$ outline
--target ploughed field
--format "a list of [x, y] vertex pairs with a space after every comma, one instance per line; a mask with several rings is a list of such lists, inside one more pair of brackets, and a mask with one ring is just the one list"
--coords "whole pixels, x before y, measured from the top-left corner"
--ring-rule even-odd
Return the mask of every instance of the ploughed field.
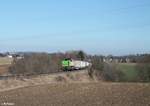
[[88, 83], [65, 83], [47, 84], [43, 85], [33, 86], [6, 91], [0, 92], [0, 105], [6, 104], [18, 106], [111, 106], [109, 105], [118, 106], [150, 106], [150, 84], [136, 83], [115, 83], [95, 82], [92, 82]]
[[11, 64], [11, 63], [13, 60], [13, 59], [6, 57], [0, 57], [0, 75], [7, 74], [8, 73], [8, 69]]

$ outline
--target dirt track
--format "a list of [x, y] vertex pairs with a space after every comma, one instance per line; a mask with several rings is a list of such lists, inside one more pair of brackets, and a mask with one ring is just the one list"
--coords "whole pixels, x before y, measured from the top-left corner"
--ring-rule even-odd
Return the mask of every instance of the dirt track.
[[118, 106], [150, 106], [150, 84], [125, 83], [119, 84], [121, 83], [105, 83], [99, 82], [101, 83], [77, 83], [51, 84], [22, 88], [9, 91], [1, 92], [0, 95], [0, 104], [3, 105], [4, 103], [17, 106], [111, 106], [109, 105]]

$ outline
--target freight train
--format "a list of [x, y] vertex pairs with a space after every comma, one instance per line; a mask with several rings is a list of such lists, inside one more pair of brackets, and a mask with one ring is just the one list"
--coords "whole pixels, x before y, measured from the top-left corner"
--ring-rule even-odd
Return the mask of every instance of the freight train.
[[90, 62], [78, 60], [68, 59], [69, 58], [62, 60], [62, 69], [65, 71], [78, 70], [87, 68], [91, 66], [92, 64]]

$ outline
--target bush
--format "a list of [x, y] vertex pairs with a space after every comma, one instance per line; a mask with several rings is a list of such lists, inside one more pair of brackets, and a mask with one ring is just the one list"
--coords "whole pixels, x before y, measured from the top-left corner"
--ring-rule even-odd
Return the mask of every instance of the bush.
[[67, 80], [62, 76], [58, 76], [54, 79], [58, 82], [65, 82]]
[[35, 53], [37, 54], [28, 55], [24, 57], [25, 58], [19, 60], [15, 59], [12, 65], [9, 70], [10, 73], [14, 75], [27, 75], [27, 76], [40, 74], [44, 74], [56, 72], [60, 71], [61, 64], [60, 63], [61, 59], [60, 61], [61, 58], [57, 55], [49, 55], [45, 53]]
[[[113, 63], [106, 63], [101, 60], [103, 60], [103, 56], [91, 56], [92, 67], [88, 72], [89, 75], [92, 79], [94, 75], [95, 76], [99, 79], [101, 80], [102, 79], [106, 81], [124, 82], [150, 82], [150, 55], [140, 55], [142, 56], [138, 56], [140, 57], [136, 59], [137, 65], [131, 67], [127, 66], [127, 68], [123, 67], [124, 68], [119, 68], [120, 66], [120, 64], [116, 64], [112, 62]], [[132, 72], [133, 75], [131, 75]], [[127, 75], [129, 75], [130, 73], [130, 76]], [[134, 70], [131, 70], [132, 69]]]
[[122, 80], [123, 73], [117, 68], [117, 64], [111, 63], [110, 64], [108, 63], [103, 62], [103, 57], [101, 56], [93, 56], [91, 60], [92, 64], [92, 67], [88, 72], [89, 75], [92, 79], [94, 75], [95, 77], [96, 75], [97, 79], [101, 80], [102, 79], [106, 81], [122, 81], [123, 79]]
[[104, 67], [103, 57], [97, 56], [93, 56], [91, 60], [92, 65], [92, 69], [97, 70], [98, 70], [102, 71]]
[[88, 70], [88, 73], [91, 78], [93, 78], [93, 76], [96, 76], [99, 80], [104, 67], [104, 64], [102, 60], [102, 57], [98, 56], [91, 56], [90, 59], [91, 59], [92, 67], [91, 66]]
[[136, 68], [138, 72], [138, 80], [142, 82], [150, 82], [150, 55], [147, 54], [142, 56], [141, 57], [140, 61], [138, 61]]
[[137, 79], [141, 82], [150, 82], [150, 63], [138, 63], [136, 67], [138, 72], [138, 78]]
[[119, 65], [114, 63], [108, 64], [110, 63], [105, 63], [104, 68], [102, 72], [103, 79], [107, 81], [115, 81], [116, 82], [123, 81], [123, 77], [124, 75], [121, 70], [119, 70], [117, 66]]

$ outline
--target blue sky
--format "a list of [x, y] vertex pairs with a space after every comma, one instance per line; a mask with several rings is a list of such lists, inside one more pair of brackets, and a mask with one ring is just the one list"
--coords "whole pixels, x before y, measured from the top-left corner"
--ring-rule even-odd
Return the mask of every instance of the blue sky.
[[37, 51], [52, 52], [72, 50], [78, 50], [80, 49], [92, 54], [100, 54], [109, 55], [107, 54], [120, 55], [142, 53], [150, 53], [150, 0], [2, 0], [0, 3], [0, 51], [4, 52], [9, 51], [13, 52], [16, 51]]

